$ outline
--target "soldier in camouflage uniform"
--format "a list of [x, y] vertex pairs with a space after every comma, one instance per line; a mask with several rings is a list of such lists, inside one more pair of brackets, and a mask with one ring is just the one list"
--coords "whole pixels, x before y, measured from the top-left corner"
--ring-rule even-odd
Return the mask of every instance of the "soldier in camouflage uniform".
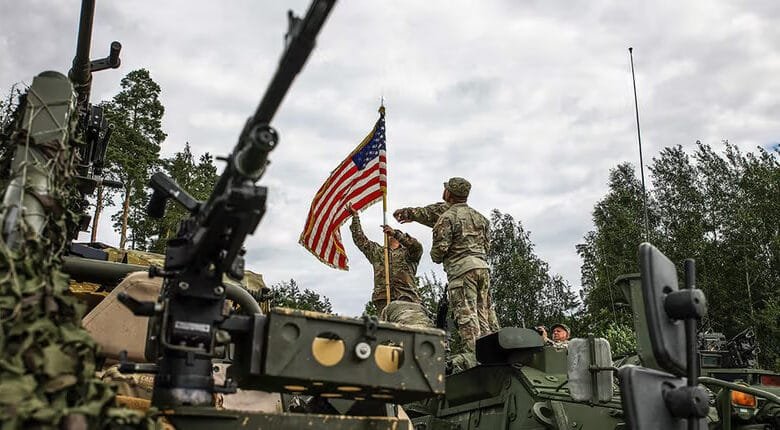
[[372, 295], [372, 301], [381, 318], [390, 322], [419, 327], [433, 327], [421, 303], [421, 299], [416, 285], [416, 271], [423, 252], [422, 246], [419, 241], [407, 234], [385, 225], [382, 230], [388, 236], [390, 281], [390, 296], [391, 304], [387, 304], [385, 280], [384, 247], [379, 244], [368, 239], [362, 229], [358, 213], [351, 206], [347, 208], [352, 212], [352, 222], [350, 228], [354, 242], [372, 265], [374, 270], [374, 287]]
[[[431, 251], [432, 261], [443, 264], [448, 277], [448, 298], [460, 334], [465, 343], [466, 353], [474, 353], [476, 339], [481, 336], [498, 330], [498, 323], [492, 306], [489, 285], [490, 278], [486, 256], [489, 246], [489, 223], [487, 219], [466, 204], [471, 186], [469, 182], [462, 178], [455, 177], [444, 183], [443, 202], [419, 208], [405, 208], [395, 211], [394, 215], [401, 223], [415, 221], [430, 226], [433, 222], [433, 243]], [[453, 356], [453, 362], [463, 361]]]
[[570, 337], [570, 329], [566, 324], [558, 323], [551, 326], [552, 335], [551, 339], [547, 337], [546, 329], [543, 333], [542, 336], [545, 341], [545, 343], [554, 347], [557, 349], [567, 349]]

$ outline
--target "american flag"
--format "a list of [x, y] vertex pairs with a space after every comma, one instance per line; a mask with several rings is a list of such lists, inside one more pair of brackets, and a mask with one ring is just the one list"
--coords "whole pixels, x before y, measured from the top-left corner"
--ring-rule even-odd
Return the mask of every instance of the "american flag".
[[340, 227], [352, 216], [347, 207], [350, 202], [353, 208], [358, 211], [383, 198], [386, 188], [386, 149], [384, 107], [380, 107], [380, 116], [372, 130], [351, 154], [343, 161], [338, 166], [320, 188], [313, 199], [303, 232], [298, 242], [324, 263], [341, 270], [348, 270], [348, 261], [340, 234]]

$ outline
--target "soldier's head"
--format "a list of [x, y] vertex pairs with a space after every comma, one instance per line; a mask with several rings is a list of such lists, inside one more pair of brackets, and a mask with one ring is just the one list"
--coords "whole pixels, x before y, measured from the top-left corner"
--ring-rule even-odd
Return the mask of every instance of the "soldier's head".
[[470, 191], [471, 185], [466, 179], [459, 177], [452, 177], [446, 182], [444, 182], [444, 190], [442, 199], [450, 203], [459, 203], [466, 202]]
[[399, 247], [400, 246], [400, 242], [392, 236], [388, 236], [388, 245], [390, 248], [391, 249], [395, 249]]
[[554, 324], [551, 328], [552, 332], [552, 341], [568, 341], [570, 336], [570, 330], [568, 326], [559, 322], [558, 324]]
[[401, 243], [393, 235], [397, 232], [393, 228], [387, 225], [382, 225], [382, 229], [386, 236], [388, 240], [387, 244], [391, 249], [395, 249], [399, 247]]

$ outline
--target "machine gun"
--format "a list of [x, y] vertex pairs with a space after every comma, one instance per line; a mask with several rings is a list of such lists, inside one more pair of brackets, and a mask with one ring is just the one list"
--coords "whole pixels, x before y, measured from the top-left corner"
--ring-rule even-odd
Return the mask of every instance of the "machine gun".
[[[290, 12], [285, 50], [269, 86], [256, 111], [247, 121], [231, 154], [225, 160], [228, 164], [207, 201], [197, 201], [165, 174], [157, 173], [149, 180], [153, 191], [148, 208], [149, 216], [162, 217], [168, 200], [172, 199], [191, 213], [182, 223], [176, 236], [168, 241], [164, 268], [150, 268], [149, 276], [165, 278], [158, 302], [141, 302], [126, 294], [117, 296], [135, 315], [150, 317], [145, 355], [148, 364], [131, 363], [124, 360], [120, 367], [121, 372], [156, 372], [151, 405], [170, 413], [166, 418], [185, 428], [202, 423], [207, 416], [214, 417], [214, 393], [231, 393], [239, 387], [323, 397], [332, 413], [345, 414], [349, 412], [388, 416], [387, 402], [399, 403], [431, 396], [444, 391], [441, 331], [405, 329], [368, 319], [360, 320], [292, 310], [273, 310], [263, 315], [255, 299], [241, 288], [226, 288], [224, 276], [240, 281], [244, 274], [244, 239], [253, 233], [265, 211], [267, 188], [255, 184], [265, 171], [269, 154], [278, 144], [278, 133], [269, 125], [287, 91], [314, 48], [316, 38], [336, 0], [314, 0], [302, 20]], [[212, 374], [214, 361], [224, 360], [231, 365], [224, 385], [215, 385]], [[270, 424], [279, 418], [251, 416], [247, 422]], [[226, 298], [240, 303], [240, 314], [226, 310]]]
[[[95, 0], [82, 0], [76, 53], [68, 76], [76, 93], [76, 106], [78, 117], [76, 132], [82, 142], [79, 148], [79, 161], [76, 167], [77, 173], [77, 188], [83, 198], [74, 204], [82, 215], [78, 223], [79, 229], [71, 233], [71, 239], [75, 239], [79, 231], [87, 231], [91, 217], [83, 212], [88, 205], [83, 196], [90, 195], [99, 187], [123, 188], [121, 182], [102, 179], [105, 164], [105, 155], [113, 128], [104, 117], [104, 110], [102, 106], [90, 104], [90, 97], [93, 72], [118, 68], [121, 63], [119, 56], [122, 45], [117, 41], [111, 42], [108, 56], [97, 60], [89, 60], [95, 4]], [[78, 248], [71, 247], [71, 253], [78, 253]]]
[[727, 341], [723, 333], [717, 332], [699, 334], [699, 348], [703, 367], [742, 368], [757, 368], [757, 356], [760, 351], [753, 329], [749, 328], [740, 332]]
[[[76, 238], [78, 231], [86, 229], [90, 218], [83, 213], [88, 205], [85, 196], [92, 193], [97, 185], [103, 184], [115, 187], [122, 186], [118, 182], [101, 180], [111, 128], [104, 119], [101, 107], [91, 105], [89, 99], [92, 77], [92, 72], [119, 67], [120, 42], [112, 42], [109, 56], [91, 62], [89, 58], [95, 0], [82, 0], [77, 49], [68, 79], [56, 72], [44, 72], [37, 76], [21, 105], [13, 144], [17, 145], [11, 165], [11, 179], [3, 197], [2, 237], [11, 248], [20, 246], [24, 234], [41, 235], [46, 227], [49, 213], [59, 214], [68, 209], [83, 214], [67, 234], [68, 241]], [[67, 192], [56, 189], [73, 176], [70, 167], [75, 167], [75, 176], [79, 198], [63, 199], [61, 195]], [[75, 114], [78, 118], [75, 128], [71, 127], [71, 119]], [[53, 175], [64, 176], [55, 180], [46, 180]], [[65, 170], [49, 169], [53, 165], [58, 165]], [[68, 207], [62, 207], [62, 200], [68, 200]], [[75, 151], [79, 156], [63, 155]], [[37, 115], [42, 111], [47, 111], [48, 115]]]
[[303, 20], [289, 14], [289, 28], [286, 37], [287, 45], [276, 72], [256, 112], [248, 119], [233, 151], [226, 159], [227, 165], [208, 200], [204, 202], [197, 201], [165, 174], [157, 173], [149, 180], [153, 192], [147, 210], [152, 218], [162, 218], [168, 198], [173, 199], [189, 211], [191, 216], [183, 221], [176, 236], [167, 242], [165, 266], [163, 270], [150, 270], [150, 276], [161, 276], [165, 279], [159, 302], [140, 304], [125, 294], [119, 298], [136, 314], [152, 317], [145, 359], [157, 363], [153, 402], [157, 406], [212, 405], [214, 392], [233, 392], [236, 386], [215, 387], [212, 378], [212, 359], [217, 358], [222, 324], [234, 320], [223, 315], [226, 299], [223, 274], [238, 281], [244, 277], [243, 244], [246, 236], [254, 232], [265, 211], [267, 189], [254, 183], [262, 176], [268, 161], [268, 155], [278, 143], [278, 134], [269, 124], [295, 77], [299, 73], [314, 47], [316, 38], [336, 0], [316, 0], [310, 7]]

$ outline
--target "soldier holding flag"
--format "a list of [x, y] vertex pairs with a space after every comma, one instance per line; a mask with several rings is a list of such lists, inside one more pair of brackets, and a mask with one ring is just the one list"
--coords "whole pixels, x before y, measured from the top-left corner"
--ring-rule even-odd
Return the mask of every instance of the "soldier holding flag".
[[420, 303], [421, 299], [417, 288], [416, 271], [423, 252], [422, 244], [410, 235], [386, 225], [382, 227], [384, 233], [387, 237], [388, 251], [389, 286], [391, 303], [388, 308], [386, 296], [385, 254], [383, 246], [368, 239], [362, 229], [358, 213], [350, 204], [348, 208], [352, 214], [352, 222], [350, 227], [354, 243], [366, 257], [373, 267], [374, 273], [374, 287], [371, 300], [381, 317], [388, 321], [412, 326], [431, 327], [431, 323]]
[[412, 237], [385, 225], [385, 247], [371, 241], [363, 233], [357, 211], [381, 200], [386, 225], [386, 197], [387, 191], [386, 162], [385, 110], [383, 104], [379, 109], [380, 116], [373, 128], [358, 146], [338, 165], [315, 195], [299, 242], [322, 262], [338, 269], [348, 270], [348, 260], [342, 243], [339, 227], [352, 216], [351, 229], [355, 243], [370, 261], [374, 269], [375, 285], [372, 300], [384, 319], [391, 322], [423, 327], [433, 326], [420, 303], [420, 297], [416, 285], [416, 271], [422, 252], [422, 245]]

